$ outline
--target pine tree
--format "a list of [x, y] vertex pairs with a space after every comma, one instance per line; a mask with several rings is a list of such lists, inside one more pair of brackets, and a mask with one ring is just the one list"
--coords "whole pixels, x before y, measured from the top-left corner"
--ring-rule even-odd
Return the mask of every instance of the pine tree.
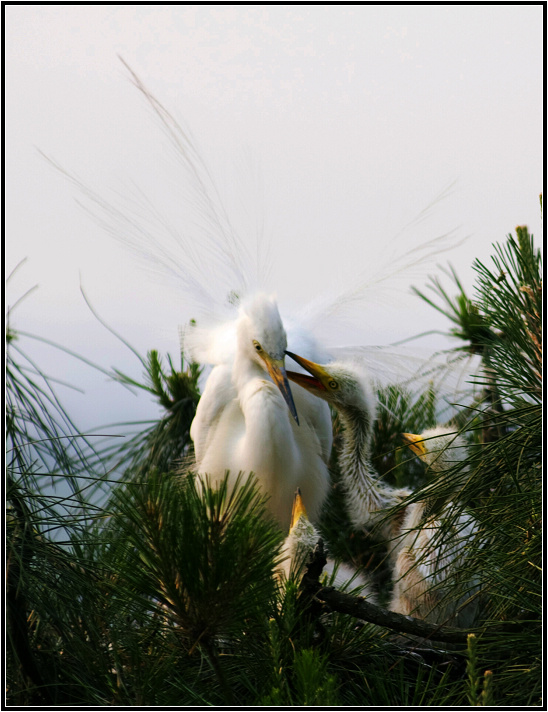
[[[496, 245], [491, 267], [475, 262], [477, 281], [475, 299], [467, 298], [454, 272], [450, 272], [460, 293], [453, 299], [437, 278], [431, 283], [442, 304], [428, 300], [451, 319], [459, 348], [481, 355], [483, 370], [476, 378], [476, 399], [451, 422], [475, 445], [464, 469], [452, 473], [461, 478], [459, 501], [480, 523], [482, 538], [470, 542], [473, 565], [480, 583], [481, 617], [473, 631], [458, 631], [455, 638], [412, 636], [373, 607], [349, 614], [360, 602], [350, 595], [346, 607], [322, 603], [331, 594], [310, 574], [282, 585], [274, 575], [284, 536], [265, 513], [264, 501], [252, 477], [234, 491], [199, 487], [181, 459], [191, 453], [189, 430], [199, 396], [197, 366], [182, 361], [179, 369], [169, 360], [167, 370], [156, 351], [139, 358], [146, 374], [141, 384], [114, 370], [110, 375], [157, 398], [166, 412], [158, 422], [121, 445], [108, 441], [96, 446], [84, 438], [60, 405], [53, 382], [25, 359], [18, 334], [9, 323], [7, 335], [7, 702], [12, 705], [263, 706], [325, 706], [541, 705], [541, 566], [542, 306], [541, 257], [525, 227], [502, 245]], [[417, 500], [432, 490], [423, 466], [402, 447], [399, 432], [418, 432], [435, 424], [439, 413], [435, 388], [418, 393], [391, 388], [378, 395], [385, 404], [375, 428], [374, 461], [379, 473], [393, 484], [415, 486]], [[336, 453], [333, 463], [334, 487], [320, 532], [331, 554], [378, 572], [377, 581], [390, 586], [381, 545], [375, 543], [375, 533], [352, 532], [338, 488]], [[440, 502], [454, 496], [454, 484], [444, 477], [435, 487]], [[63, 482], [62, 494], [51, 485]], [[442, 536], [454, 536], [449, 526]]]

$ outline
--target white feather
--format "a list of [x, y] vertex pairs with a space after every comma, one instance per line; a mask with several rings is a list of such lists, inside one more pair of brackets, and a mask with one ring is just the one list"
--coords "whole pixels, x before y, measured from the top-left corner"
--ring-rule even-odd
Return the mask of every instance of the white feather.
[[[163, 186], [153, 201], [138, 188], [109, 200], [74, 176], [67, 176], [78, 188], [87, 207], [108, 231], [141, 258], [148, 267], [175, 281], [180, 294], [186, 320], [195, 319], [195, 325], [185, 327], [183, 350], [203, 365], [212, 366], [191, 432], [195, 444], [198, 470], [219, 477], [229, 468], [235, 477], [240, 470], [255, 471], [271, 499], [269, 505], [281, 522], [286, 522], [293, 490], [300, 485], [312, 520], [318, 517], [328, 488], [327, 463], [331, 442], [329, 411], [297, 388], [294, 397], [301, 424], [297, 428], [280, 394], [261, 365], [241, 358], [246, 346], [237, 332], [242, 324], [242, 309], [264, 290], [272, 251], [267, 240], [258, 239], [251, 250], [236, 228], [223, 199], [223, 195], [188, 129], [181, 125], [126, 64], [133, 82], [152, 110], [172, 148], [172, 156], [180, 167], [177, 182]], [[329, 361], [331, 347], [338, 344], [341, 327], [352, 328], [357, 337], [365, 332], [367, 308], [375, 308], [381, 296], [399, 291], [402, 276], [415, 276], [445, 250], [455, 245], [454, 235], [448, 234], [414, 245], [407, 244], [405, 234], [394, 245], [395, 254], [387, 255], [386, 270], [363, 268], [340, 289], [311, 298], [306, 306], [288, 311], [282, 305], [276, 318], [264, 323], [255, 318], [254, 329], [265, 339], [269, 329], [280, 327], [285, 333], [274, 346], [288, 348], [316, 361]], [[171, 210], [170, 220], [165, 209], [158, 207], [157, 200]], [[257, 338], [251, 330], [247, 337]]]

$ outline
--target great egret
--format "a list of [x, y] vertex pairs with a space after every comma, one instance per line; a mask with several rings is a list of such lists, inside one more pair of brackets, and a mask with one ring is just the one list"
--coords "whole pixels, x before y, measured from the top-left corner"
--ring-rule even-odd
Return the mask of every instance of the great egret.
[[[411, 615], [436, 623], [450, 622], [456, 626], [467, 627], [473, 624], [478, 611], [476, 592], [478, 587], [468, 566], [470, 544], [477, 536], [478, 528], [477, 521], [453, 502], [448, 501], [436, 515], [428, 516], [430, 498], [407, 505], [401, 528], [402, 535], [394, 568], [394, 587], [390, 609], [401, 614]], [[422, 459], [438, 476], [464, 460], [467, 454], [467, 448], [463, 439], [450, 429], [438, 427], [417, 435], [406, 433], [402, 435], [409, 448]]]
[[342, 484], [345, 490], [348, 513], [354, 529], [377, 527], [380, 535], [392, 550], [401, 525], [401, 516], [392, 518], [386, 516], [386, 512], [402, 502], [412, 491], [406, 488], [394, 488], [382, 483], [370, 462], [370, 453], [372, 430], [376, 412], [376, 402], [369, 385], [369, 379], [361, 363], [346, 363], [336, 362], [322, 366], [287, 350], [288, 355], [311, 375], [288, 371], [287, 376], [292, 381], [336, 408], [344, 428], [344, 436], [341, 454], [339, 458]]
[[[295, 493], [289, 534], [286, 538], [282, 551], [284, 558], [278, 572], [287, 580], [291, 574], [298, 579], [303, 574], [303, 568], [319, 541], [320, 535], [308, 518], [299, 488]], [[376, 603], [376, 595], [371, 583], [368, 578], [343, 562], [337, 562], [328, 556], [323, 572], [324, 581], [340, 589], [351, 589], [353, 593], [365, 597], [371, 602]]]
[[[362, 371], [352, 374], [344, 364], [331, 363], [321, 376], [327, 384], [336, 379], [338, 390], [310, 388], [310, 381], [304, 373], [293, 372], [291, 377], [301, 388], [289, 389], [283, 360], [286, 352], [294, 357], [305, 371], [317, 364], [285, 350], [288, 344], [293, 348], [306, 349], [307, 356], [314, 360], [324, 355], [306, 324], [288, 319], [286, 331], [274, 297], [259, 292], [243, 300], [234, 319], [222, 321], [218, 327], [190, 330], [185, 341], [201, 360], [216, 364], [210, 374], [201, 397], [190, 433], [194, 442], [197, 472], [208, 475], [212, 482], [223, 477], [228, 469], [233, 480], [240, 471], [254, 472], [264, 492], [269, 495], [268, 507], [287, 532], [293, 492], [299, 486], [311, 521], [317, 523], [329, 489], [328, 465], [333, 439], [329, 403], [338, 409], [344, 422], [346, 437], [341, 459], [343, 484], [346, 488], [349, 514], [355, 528], [378, 526], [379, 535], [391, 544], [398, 531], [400, 519], [386, 517], [386, 510], [393, 508], [411, 493], [407, 488], [396, 489], [381, 483], [369, 461], [371, 431], [376, 411], [375, 402]], [[318, 402], [317, 394], [327, 402]]]
[[[364, 324], [362, 305], [382, 301], [382, 295], [392, 295], [400, 289], [401, 276], [416, 270], [456, 243], [451, 232], [408, 248], [395, 240], [385, 263], [365, 276], [359, 270], [337, 290], [327, 291], [282, 319], [274, 302], [265, 295], [273, 256], [284, 254], [282, 249], [272, 250], [257, 229], [262, 217], [253, 214], [253, 228], [247, 240], [242, 239], [242, 223], [237, 230], [213, 176], [191, 136], [124, 61], [134, 83], [149, 104], [169, 142], [181, 171], [161, 185], [161, 195], [152, 200], [137, 186], [132, 196], [127, 190], [117, 191], [110, 200], [52, 162], [75, 184], [103, 228], [142, 258], [148, 270], [158, 269], [164, 287], [170, 277], [174, 280], [179, 300], [187, 310], [180, 319], [196, 319], [197, 327], [186, 330], [183, 345], [186, 356], [211, 369], [192, 429], [199, 473], [209, 473], [214, 481], [228, 469], [236, 476], [240, 470], [254, 471], [269, 498], [272, 512], [287, 528], [293, 490], [300, 485], [311, 521], [317, 520], [327, 489], [327, 461], [331, 447], [331, 427], [327, 405], [318, 406], [304, 390], [292, 396], [283, 375], [281, 362], [285, 345], [316, 361], [325, 362], [325, 353], [314, 345], [319, 338], [323, 349], [336, 345], [339, 335], [352, 329], [354, 343], [361, 340], [356, 327]], [[396, 496], [386, 489], [377, 505], [384, 506]], [[243, 179], [231, 175], [230, 190]], [[262, 358], [254, 347], [255, 340], [264, 352]], [[372, 260], [372, 244], [368, 248], [368, 265]], [[292, 284], [287, 277], [279, 282], [284, 286]], [[261, 202], [252, 197], [253, 208]]]
[[240, 471], [254, 472], [264, 492], [269, 495], [268, 508], [287, 531], [295, 487], [300, 487], [312, 520], [317, 521], [328, 490], [329, 480], [327, 462], [330, 455], [332, 440], [331, 420], [328, 407], [318, 408], [317, 401], [301, 390], [293, 396], [286, 377], [284, 363], [287, 336], [274, 297], [260, 293], [242, 304], [234, 324], [236, 349], [232, 359], [215, 367], [209, 376], [191, 427], [191, 436], [194, 442], [198, 473], [207, 474], [211, 482], [224, 477], [226, 470], [234, 479]]

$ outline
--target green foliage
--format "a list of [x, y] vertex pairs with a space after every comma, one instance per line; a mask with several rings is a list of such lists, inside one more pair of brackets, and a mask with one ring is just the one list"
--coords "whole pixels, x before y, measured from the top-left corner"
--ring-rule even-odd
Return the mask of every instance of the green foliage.
[[469, 457], [467, 476], [459, 493], [459, 500], [469, 505], [483, 532], [484, 543], [473, 551], [474, 568], [481, 583], [484, 634], [482, 638], [482, 664], [490, 673], [483, 678], [484, 687], [479, 699], [479, 676], [475, 705], [495, 698], [497, 704], [539, 704], [541, 691], [540, 676], [540, 658], [542, 582], [541, 483], [542, 441], [542, 351], [541, 256], [526, 228], [517, 228], [517, 240], [510, 235], [504, 245], [495, 245], [492, 269], [476, 261], [474, 268], [478, 274], [476, 308], [482, 325], [488, 324], [489, 333], [476, 332], [468, 346], [480, 348], [484, 369], [475, 381], [483, 390], [474, 424], [474, 441], [480, 444]]
[[[329, 673], [329, 660], [327, 654], [322, 654], [318, 649], [307, 647], [287, 646], [286, 641], [291, 638], [282, 637], [280, 628], [276, 624], [275, 620], [271, 619], [269, 640], [272, 659], [270, 691], [260, 699], [260, 706], [323, 706], [339, 704], [336, 693], [337, 685], [334, 675]], [[284, 618], [279, 617], [278, 624], [283, 624]]]
[[140, 363], [143, 370], [143, 377], [140, 382], [115, 367], [106, 373], [112, 380], [133, 391], [144, 391], [153, 397], [161, 408], [162, 414], [160, 418], [151, 422], [144, 422], [116, 424], [118, 430], [122, 425], [131, 428], [130, 433], [125, 433], [121, 444], [110, 438], [96, 445], [98, 462], [127, 477], [130, 470], [137, 477], [151, 467], [167, 470], [182, 463], [192, 450], [190, 428], [200, 396], [198, 381], [202, 371], [198, 364], [186, 361], [182, 349], [180, 355], [180, 368], [176, 368], [170, 356], [167, 357], [169, 369], [165, 369], [158, 351], [152, 350], [144, 357], [130, 344], [110, 327], [93, 308], [83, 291], [82, 293], [87, 305], [99, 322], [128, 348]]
[[195, 363], [185, 364], [184, 356], [181, 352], [180, 370], [176, 370], [168, 354], [169, 372], [165, 371], [160, 357], [157, 351], [153, 350], [148, 352], [146, 361], [142, 361], [144, 366], [144, 385], [115, 370], [115, 379], [126, 385], [148, 391], [158, 402], [165, 412], [159, 420], [146, 429], [137, 431], [136, 435], [120, 446], [116, 445], [105, 448], [101, 453], [101, 457], [117, 463], [118, 468], [123, 466], [137, 473], [146, 471], [151, 467], [167, 470], [180, 463], [189, 452], [191, 446], [190, 428], [200, 396], [198, 385], [201, 368]]
[[[274, 574], [284, 534], [265, 515], [264, 500], [252, 479], [241, 479], [236, 488], [203, 486], [179, 463], [191, 450], [189, 431], [199, 397], [199, 366], [167, 359], [167, 367], [155, 350], [139, 358], [145, 374], [141, 383], [116, 370], [107, 372], [119, 384], [146, 392], [162, 406], [161, 417], [123, 442], [93, 444], [81, 435], [56, 396], [54, 383], [24, 353], [21, 333], [8, 326], [6, 371], [7, 421], [7, 586], [7, 700], [10, 705], [135, 706], [525, 706], [541, 704], [542, 538], [541, 522], [542, 402], [541, 259], [525, 227], [495, 249], [491, 268], [476, 262], [477, 286], [473, 301], [465, 295], [454, 271], [448, 273], [459, 291], [453, 299], [437, 279], [431, 280], [442, 306], [428, 300], [451, 320], [451, 333], [462, 342], [457, 348], [482, 356], [477, 398], [450, 422], [471, 444], [468, 458], [436, 478], [401, 444], [401, 432], [419, 432], [439, 422], [440, 398], [435, 384], [417, 392], [395, 388], [382, 390], [371, 458], [386, 483], [415, 488], [411, 501], [428, 500], [435, 514], [448, 500], [477, 520], [481, 536], [467, 542], [478, 589], [479, 619], [467, 647], [455, 648], [395, 636], [393, 632], [320, 607], [292, 580], [282, 585]], [[336, 452], [332, 461], [333, 487], [320, 530], [331, 555], [371, 571], [385, 602], [391, 589], [385, 549], [370, 532], [352, 532], [339, 488]], [[452, 596], [461, 593], [466, 571], [456, 571]], [[445, 542], [455, 535], [455, 519], [440, 530]], [[336, 423], [336, 443], [342, 436]]]
[[129, 484], [114, 492], [115, 528], [127, 546], [118, 565], [119, 576], [169, 611], [169, 616], [186, 639], [189, 650], [199, 644], [209, 644], [219, 635], [240, 635], [255, 620], [273, 594], [273, 559], [280, 541], [280, 531], [267, 517], [264, 501], [259, 495], [253, 478], [239, 479], [233, 489], [228, 489], [227, 478], [215, 490], [208, 486], [204, 488], [190, 475], [169, 475], [150, 469], [145, 480]]
[[[87, 507], [91, 490], [100, 489], [107, 473], [101, 477], [98, 470], [93, 481], [84, 482], [81, 476], [88, 470], [93, 447], [89, 439], [80, 433], [58, 399], [52, 379], [47, 378], [21, 348], [17, 333], [9, 326], [6, 355], [6, 444], [8, 471], [19, 483], [21, 487], [28, 489], [30, 498], [37, 497], [44, 488], [54, 486], [59, 472], [70, 489], [78, 506]], [[60, 507], [68, 505], [70, 501], [61, 496], [58, 500]]]
[[467, 651], [467, 665], [468, 687], [468, 695], [467, 695], [470, 706], [475, 706], [478, 704], [480, 680], [477, 670], [477, 637], [473, 634], [468, 634]]
[[502, 398], [512, 406], [519, 406], [523, 400], [540, 405], [542, 401], [542, 288], [541, 280], [542, 268], [540, 250], [535, 250], [533, 240], [526, 227], [516, 227], [517, 240], [509, 235], [505, 246], [495, 245], [494, 269], [490, 269], [477, 261], [474, 266], [478, 274], [478, 290], [480, 307], [496, 336], [491, 340], [489, 351], [489, 365], [496, 374], [497, 385]]
[[430, 299], [416, 287], [412, 287], [413, 292], [443, 315], [454, 324], [449, 330], [449, 334], [466, 343], [456, 348], [471, 353], [483, 353], [486, 347], [490, 344], [494, 337], [489, 322], [480, 311], [477, 304], [469, 299], [453, 267], [449, 265], [449, 269], [440, 268], [455, 284], [459, 291], [453, 299], [443, 286], [441, 281], [437, 276], [430, 277], [430, 282], [427, 287], [441, 297], [442, 305], [438, 304]]
[[470, 706], [494, 706], [493, 685], [493, 673], [489, 670], [485, 670], [482, 677], [478, 671], [479, 662], [478, 647], [478, 641], [475, 634], [469, 634], [467, 644], [467, 661], [466, 666], [468, 682], [468, 691], [467, 698]]
[[[151, 422], [138, 422], [117, 424], [117, 428], [130, 427], [129, 433], [125, 433], [121, 442], [112, 438], [102, 439], [96, 446], [97, 462], [127, 477], [131, 471], [136, 478], [153, 466], [165, 471], [182, 464], [191, 455], [192, 447], [190, 436], [190, 428], [200, 396], [198, 385], [201, 369], [196, 363], [186, 363], [182, 352], [180, 359], [180, 370], [176, 369], [170, 356], [167, 357], [169, 370], [165, 369], [161, 358], [156, 350], [152, 350], [147, 353], [146, 359], [139, 357], [144, 369], [143, 382], [137, 381], [116, 369], [108, 373], [111, 378], [124, 386], [149, 393], [161, 407], [162, 414], [160, 418]], [[103, 430], [110, 426], [102, 426]]]
[[404, 388], [389, 386], [378, 392], [378, 416], [374, 426], [371, 459], [373, 466], [384, 482], [396, 487], [415, 487], [425, 482], [425, 468], [422, 461], [413, 456], [407, 447], [402, 446], [402, 432], [419, 433], [437, 424], [437, 413], [438, 397], [433, 384], [421, 393], [413, 393]]

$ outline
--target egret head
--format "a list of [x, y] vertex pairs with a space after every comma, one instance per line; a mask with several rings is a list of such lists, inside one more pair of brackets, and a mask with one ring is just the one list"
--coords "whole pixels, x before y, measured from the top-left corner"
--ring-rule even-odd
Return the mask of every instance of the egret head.
[[269, 373], [273, 381], [279, 388], [297, 424], [299, 423], [296, 409], [286, 373], [284, 360], [287, 343], [287, 336], [280, 316], [275, 297], [261, 293], [241, 305], [237, 329], [239, 350], [241, 354], [258, 365]]
[[303, 503], [300, 489], [297, 489], [294, 498], [291, 521], [290, 531], [285, 543], [284, 549], [289, 558], [291, 568], [295, 574], [298, 574], [313, 552], [316, 545], [319, 539], [319, 534], [309, 520]]
[[367, 375], [362, 367], [357, 364], [341, 363], [336, 362], [322, 366], [286, 350], [288, 355], [307, 371], [310, 375], [288, 371], [287, 374], [288, 378], [318, 397], [326, 401], [338, 410], [347, 411], [351, 409], [366, 413], [372, 421], [376, 409], [375, 402]]
[[467, 457], [467, 446], [462, 437], [456, 434], [455, 429], [451, 428], [436, 427], [425, 431], [420, 434], [402, 433], [402, 437], [413, 453], [419, 456], [432, 470], [441, 472], [462, 461]]

